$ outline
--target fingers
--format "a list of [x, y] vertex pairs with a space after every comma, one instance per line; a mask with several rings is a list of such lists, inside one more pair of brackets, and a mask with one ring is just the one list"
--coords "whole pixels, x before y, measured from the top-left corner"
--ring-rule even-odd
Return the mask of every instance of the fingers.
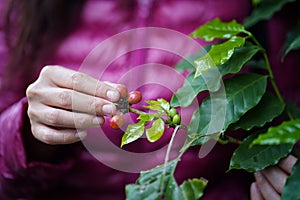
[[118, 89], [116, 90], [118, 90], [120, 94], [120, 98], [126, 98], [128, 94], [128, 91], [126, 86], [122, 84], [116, 84], [108, 82], [104, 82], [107, 84], [116, 88]]
[[75, 71], [58, 66], [47, 66], [42, 69], [40, 76], [45, 79], [60, 87], [71, 89], [75, 90], [75, 91], [98, 97], [114, 102], [118, 102], [120, 98], [120, 94], [119, 90], [111, 85], [105, 83], [91, 77], [83, 73]]
[[252, 183], [250, 189], [250, 194], [251, 200], [264, 200], [263, 196], [261, 194], [256, 183]]
[[257, 186], [261, 192], [261, 196], [262, 195], [264, 199], [269, 200], [280, 200], [280, 196], [276, 191], [271, 185], [261, 172], [255, 172], [254, 174], [256, 181]]
[[283, 189], [285, 183], [288, 176], [282, 169], [276, 166], [272, 166], [274, 167], [269, 167], [261, 171], [261, 172], [263, 175], [268, 181], [276, 191], [277, 192], [280, 194], [282, 193], [282, 189]]
[[278, 164], [278, 166], [288, 174], [291, 174], [292, 170], [293, 167], [297, 160], [297, 158], [295, 156], [291, 155], [289, 155], [289, 156], [281, 160]]
[[83, 139], [88, 135], [85, 131], [78, 131], [75, 129], [58, 129], [60, 130], [44, 125], [40, 125], [38, 126], [32, 126], [32, 132], [34, 137], [39, 140], [45, 143], [53, 145], [56, 144], [69, 144], [77, 142]]
[[46, 66], [42, 70], [38, 79], [26, 89], [26, 94], [28, 101], [28, 114], [30, 121], [33, 135], [40, 141], [50, 144], [67, 144], [79, 141], [87, 135], [85, 131], [76, 132], [76, 128], [82, 130], [91, 127], [98, 127], [104, 123], [103, 115], [114, 115], [117, 109], [114, 103], [127, 96], [127, 89], [124, 85], [101, 82], [86, 74], [75, 71], [58, 66]]
[[79, 112], [87, 113], [93, 115], [99, 115], [97, 116], [103, 115], [110, 116], [115, 114], [116, 110], [116, 105], [106, 100], [92, 96], [68, 89], [62, 88], [50, 88], [43, 93], [45, 93], [44, 98], [39, 100], [44, 104], [47, 105], [54, 107], [62, 108]]
[[268, 167], [265, 169], [261, 171], [254, 174], [255, 175], [256, 183], [251, 184], [251, 199], [259, 199], [259, 198], [255, 193], [259, 190], [263, 198], [268, 200], [269, 199], [279, 199], [286, 181], [291, 172], [294, 165], [297, 160], [297, 158], [291, 155], [289, 155], [289, 156], [283, 159], [275, 166]]
[[97, 127], [101, 126], [104, 122], [104, 118], [100, 116], [96, 117], [95, 115], [91, 115], [83, 113], [78, 113], [60, 109], [44, 106], [42, 105], [34, 109], [32, 109], [29, 107], [28, 111], [28, 115], [31, 120], [40, 123], [50, 126], [64, 128], [77, 128], [81, 129], [91, 127]]

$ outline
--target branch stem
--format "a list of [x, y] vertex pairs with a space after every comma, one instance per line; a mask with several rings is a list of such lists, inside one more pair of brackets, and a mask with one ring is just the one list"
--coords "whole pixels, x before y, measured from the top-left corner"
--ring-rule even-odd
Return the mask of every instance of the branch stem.
[[129, 107], [129, 111], [136, 114], [141, 115], [147, 115], [148, 113], [141, 111], [132, 107]]
[[167, 163], [168, 163], [171, 150], [172, 144], [173, 146], [174, 139], [178, 130], [179, 130], [180, 126], [178, 126], [180, 125], [176, 126], [172, 134], [169, 144], [167, 148], [166, 154], [164, 162], [164, 167], [162, 175], [161, 188], [160, 186], [162, 192], [164, 189], [164, 180], [166, 171]]
[[[271, 84], [278, 98], [282, 105], [286, 105], [285, 104], [284, 100], [281, 94], [275, 81], [273, 71], [272, 71], [268, 56], [266, 51], [255, 37], [251, 33], [251, 37], [255, 44], [259, 46], [263, 55], [264, 59], [266, 63], [267, 71], [268, 71]], [[285, 110], [285, 111], [290, 119], [292, 120], [293, 118], [290, 112], [286, 109]]]
[[226, 141], [226, 142], [240, 145], [242, 142], [242, 141], [238, 139], [231, 136], [230, 136], [223, 134], [220, 136], [220, 139]]

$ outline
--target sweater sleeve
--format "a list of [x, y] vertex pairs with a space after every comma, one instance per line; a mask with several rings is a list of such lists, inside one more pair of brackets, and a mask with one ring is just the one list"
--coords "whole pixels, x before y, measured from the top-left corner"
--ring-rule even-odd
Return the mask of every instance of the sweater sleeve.
[[24, 147], [22, 140], [21, 134], [23, 122], [23, 117], [26, 107], [27, 102], [25, 98], [20, 101], [7, 109], [0, 115], [0, 127], [1, 125], [0, 134], [0, 148], [1, 164], [1, 173], [6, 177], [12, 177], [12, 172], [17, 170], [21, 167], [25, 167], [25, 159], [26, 161]]
[[73, 165], [73, 159], [66, 159], [60, 162], [54, 163], [43, 162], [31, 160], [29, 162], [26, 152], [23, 140], [23, 128], [24, 126], [27, 107], [27, 99], [23, 98], [18, 102], [6, 109], [0, 116], [0, 174], [0, 195], [1, 199], [22, 198], [28, 196], [33, 197], [37, 197], [45, 191], [51, 191], [51, 188], [57, 187], [57, 184], [62, 177], [62, 174], [66, 173]]

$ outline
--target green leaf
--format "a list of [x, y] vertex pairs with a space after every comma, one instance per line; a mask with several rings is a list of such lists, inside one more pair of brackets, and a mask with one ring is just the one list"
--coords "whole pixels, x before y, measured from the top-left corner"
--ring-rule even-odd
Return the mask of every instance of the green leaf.
[[139, 123], [135, 124], [129, 124], [123, 136], [122, 137], [121, 143], [121, 147], [126, 144], [128, 144], [138, 139], [143, 135], [144, 131], [144, 123]]
[[196, 70], [195, 78], [196, 78], [201, 75], [208, 71], [212, 68], [218, 66], [219, 66], [225, 63], [230, 59], [234, 52], [235, 48], [241, 47], [243, 46], [245, 42], [245, 38], [242, 37], [234, 36], [227, 41], [219, 44], [212, 45], [212, 46], [208, 53], [194, 61], [195, 62]]
[[153, 142], [158, 141], [156, 140], [160, 139], [164, 132], [165, 125], [163, 120], [160, 118], [159, 118], [155, 120], [152, 125], [151, 128], [147, 129], [146, 130], [146, 136], [148, 140], [148, 141]]
[[255, 69], [267, 69], [267, 67], [266, 63], [264, 59], [261, 59], [257, 60], [251, 60], [247, 63], [246, 63], [245, 67]]
[[252, 0], [252, 5], [256, 6], [260, 3], [261, 3], [262, 0]]
[[[200, 76], [195, 79], [194, 80], [195, 72], [193, 72], [187, 77], [183, 87], [178, 90], [173, 96], [171, 100], [171, 105], [175, 107], [176, 106], [186, 107], [190, 105], [194, 99], [199, 93], [203, 91], [208, 90], [208, 84], [210, 87], [210, 91], [215, 91], [220, 88], [219, 77], [214, 73], [206, 73], [202, 76]], [[249, 61], [260, 49], [256, 46], [250, 43], [246, 43], [245, 47], [236, 48], [234, 53], [228, 62], [218, 67], [219, 71], [222, 76], [239, 72], [245, 63]]]
[[195, 178], [191, 180], [188, 180], [182, 183], [180, 187], [184, 197], [184, 199], [189, 200], [196, 200], [200, 199], [203, 195], [203, 192], [208, 182], [202, 179], [195, 179]]
[[[229, 79], [224, 80], [225, 89], [226, 93], [226, 97], [223, 96], [222, 94], [214, 96], [214, 98], [206, 98], [201, 105], [197, 111], [193, 114], [188, 130], [188, 134], [205, 134], [210, 134], [215, 132], [209, 132], [209, 127], [213, 126], [213, 123], [219, 123], [220, 120], [219, 117], [224, 115], [221, 113], [224, 112], [223, 98], [227, 98], [226, 99], [226, 112], [224, 122], [223, 130], [227, 129], [229, 125], [239, 120], [241, 116], [245, 114], [249, 110], [258, 104], [260, 100], [265, 92], [266, 88], [266, 81], [267, 77], [262, 75], [254, 74], [248, 73], [250, 74], [239, 74]], [[203, 144], [203, 137], [197, 141], [193, 145]], [[216, 113], [212, 113], [212, 104], [215, 108]]]
[[[190, 123], [188, 127], [188, 133], [189, 137], [186, 143], [188, 143], [201, 135], [213, 134], [221, 130], [215, 130], [214, 127], [218, 127], [213, 124], [222, 121], [218, 119], [220, 116], [224, 116], [225, 108], [223, 107], [222, 109], [222, 104], [218, 105], [214, 105], [216, 106], [220, 106], [220, 108], [215, 108], [215, 112], [212, 111], [212, 105], [214, 104], [218, 104], [219, 99], [222, 101], [223, 100], [221, 99], [225, 97], [220, 96], [220, 98], [214, 98], [214, 99], [209, 98], [209, 97], [204, 100], [199, 108], [194, 112]], [[192, 146], [196, 145], [200, 145], [203, 144], [208, 141], [209, 137], [201, 137], [194, 142], [193, 141]]]
[[263, 0], [258, 5], [253, 11], [249, 17], [245, 19], [244, 24], [244, 25], [246, 28], [250, 27], [254, 25], [258, 22], [262, 20], [266, 20], [271, 18], [273, 15], [273, 14], [282, 9], [283, 6], [288, 3], [296, 1], [297, 0]]
[[180, 72], [181, 72], [185, 70], [193, 70], [195, 69], [194, 64], [194, 60], [205, 55], [210, 48], [212, 46], [208, 45], [204, 47], [204, 49], [193, 55], [188, 56], [178, 63], [176, 64], [175, 68]]
[[297, 25], [288, 33], [287, 38], [284, 45], [283, 56], [284, 57], [291, 51], [300, 48], [300, 21], [298, 21]]
[[169, 200], [197, 200], [203, 195], [203, 191], [207, 185], [207, 181], [200, 179], [194, 179], [186, 181], [179, 187], [173, 175], [175, 169], [179, 159], [174, 159], [176, 160], [171, 161], [166, 165], [161, 165], [147, 171], [142, 171], [140, 175], [135, 184], [131, 184], [126, 186], [126, 200], [138, 200], [142, 199], [149, 200], [158, 200], [162, 199]]
[[166, 197], [163, 199], [170, 200], [183, 200], [184, 198], [181, 190], [176, 181], [174, 177], [173, 176], [169, 179], [168, 183], [165, 193], [164, 197]]
[[250, 43], [246, 43], [245, 46], [244, 46], [240, 48], [236, 48], [234, 53], [232, 56], [225, 64], [218, 67], [219, 70], [221, 75], [224, 76], [228, 74], [233, 74], [238, 73], [247, 62], [252, 59], [252, 58], [260, 49], [259, 47]]
[[248, 61], [252, 59], [252, 58], [260, 49], [259, 47], [250, 43], [246, 43], [245, 46], [244, 46], [240, 48], [236, 48], [234, 53], [230, 59], [224, 64], [218, 67], [219, 70], [221, 75], [224, 76], [228, 74], [233, 74], [238, 73], [241, 69]]
[[246, 138], [238, 148], [234, 152], [230, 162], [230, 166], [229, 170], [234, 169], [243, 169], [249, 172], [253, 172], [261, 170], [268, 166], [277, 164], [280, 159], [286, 156], [292, 151], [293, 145], [288, 144], [276, 145], [268, 145], [256, 146], [251, 148], [253, 142], [257, 135], [251, 135]]
[[239, 74], [234, 77], [230, 79], [226, 79], [224, 82], [226, 94], [227, 101], [226, 120], [224, 129], [226, 130], [229, 125], [237, 121], [243, 115], [249, 110], [258, 104], [264, 94], [266, 90], [267, 80], [267, 76], [260, 75], [256, 74], [249, 73], [245, 74]]
[[160, 98], [162, 99], [154, 100], [148, 100], [145, 102], [149, 105], [148, 106], [144, 106], [144, 108], [148, 108], [148, 109], [160, 112], [165, 112], [169, 110], [170, 109], [170, 105], [169, 102], [164, 99]]
[[174, 177], [171, 177], [169, 181], [166, 193], [164, 199], [171, 200], [196, 200], [200, 199], [203, 195], [203, 192], [207, 185], [207, 181], [203, 179], [196, 179], [196, 178], [185, 181], [179, 186], [178, 185], [175, 180]]
[[294, 120], [284, 122], [278, 126], [274, 127], [270, 127], [266, 133], [262, 134], [260, 134], [258, 138], [252, 144], [267, 145], [290, 144], [295, 144], [300, 138], [300, 119], [296, 119]]
[[140, 120], [140, 122], [141, 122], [145, 123], [153, 120], [155, 116], [152, 114], [141, 114], [136, 118]]
[[162, 98], [161, 98], [157, 100], [160, 104], [160, 106], [165, 110], [163, 111], [168, 111], [170, 109], [170, 105], [168, 101]]
[[295, 102], [288, 101], [286, 104], [286, 110], [291, 114], [293, 118], [300, 118], [300, 109], [296, 104]]
[[295, 188], [299, 188], [300, 180], [300, 161], [299, 158], [293, 167], [291, 175], [288, 178], [284, 186], [281, 198], [283, 200], [291, 200], [300, 199], [300, 190]]
[[180, 106], [182, 107], [186, 107], [190, 105], [198, 94], [203, 91], [208, 90], [208, 86], [210, 86], [210, 90], [215, 91], [220, 88], [220, 77], [215, 74], [214, 72], [210, 72], [206, 73], [205, 74], [194, 79], [195, 73], [196, 72], [191, 72], [193, 73], [189, 74], [182, 88], [178, 89], [178, 90], [173, 96], [170, 103], [174, 107]]
[[223, 39], [228, 39], [240, 33], [244, 33], [249, 34], [244, 28], [242, 24], [237, 23], [235, 19], [229, 22], [223, 22], [218, 18], [215, 19], [203, 25], [198, 28], [193, 32], [189, 35], [194, 38], [201, 38], [206, 41], [211, 41], [216, 38]]
[[281, 103], [277, 97], [270, 93], [266, 93], [262, 98], [258, 105], [253, 108], [246, 113], [246, 114], [241, 117], [239, 121], [235, 123], [230, 126], [230, 129], [236, 130], [240, 128], [248, 131], [252, 129], [254, 127], [260, 127], [264, 126], [267, 122], [270, 122], [276, 117], [282, 113], [284, 109], [284, 105]]
[[147, 171], [142, 171], [139, 178], [137, 180], [135, 184], [131, 184], [126, 186], [126, 199], [129, 200], [138, 200], [142, 199], [153, 200], [161, 200], [169, 184], [171, 178], [172, 179], [175, 168], [178, 162], [178, 160], [177, 159], [170, 162], [165, 166], [166, 165], [161, 165]]
[[146, 100], [146, 102], [148, 105], [149, 106], [144, 106], [144, 108], [147, 108], [151, 110], [162, 111], [163, 111], [163, 108], [161, 107], [161, 103], [155, 100]]
[[287, 45], [286, 51], [285, 49], [284, 55], [286, 55], [292, 50], [299, 49], [300, 47], [300, 36], [298, 31], [298, 36], [294, 38], [294, 39], [289, 45], [288, 47]]

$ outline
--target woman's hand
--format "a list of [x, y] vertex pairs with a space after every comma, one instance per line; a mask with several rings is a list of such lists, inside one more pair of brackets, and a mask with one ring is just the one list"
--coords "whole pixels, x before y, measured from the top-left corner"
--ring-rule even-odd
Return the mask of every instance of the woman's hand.
[[91, 127], [98, 127], [104, 123], [104, 116], [109, 116], [115, 114], [116, 108], [114, 102], [118, 102], [122, 96], [127, 95], [127, 88], [123, 85], [113, 84], [99, 81], [83, 73], [75, 71], [58, 66], [45, 66], [42, 70], [38, 79], [28, 87], [26, 93], [28, 100], [28, 115], [30, 120], [32, 133], [35, 138], [47, 144], [65, 144], [74, 143], [86, 137], [86, 128]]
[[259, 172], [255, 172], [254, 174], [255, 176], [256, 182], [252, 183], [250, 191], [251, 197], [252, 200], [280, 200], [280, 195], [281, 197], [282, 190], [287, 178], [291, 173], [293, 165], [294, 165], [297, 160], [297, 158], [291, 155], [289, 155], [289, 156], [283, 159], [275, 166], [269, 167]]

